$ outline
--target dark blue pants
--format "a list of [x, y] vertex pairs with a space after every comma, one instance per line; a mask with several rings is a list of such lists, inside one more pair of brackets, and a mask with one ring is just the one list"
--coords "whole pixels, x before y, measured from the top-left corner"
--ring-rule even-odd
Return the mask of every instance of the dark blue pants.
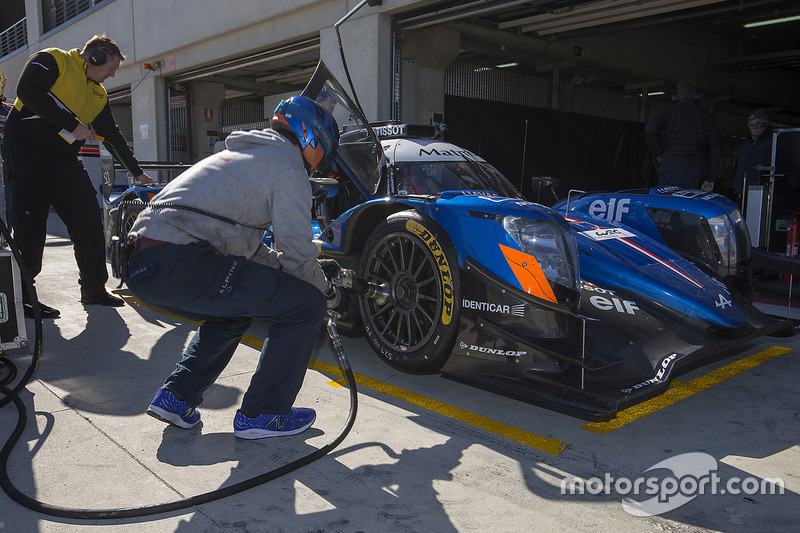
[[137, 252], [130, 258], [128, 286], [133, 294], [147, 303], [186, 318], [204, 321], [191, 340], [175, 370], [164, 383], [164, 387], [191, 406], [197, 406], [202, 402], [203, 394], [215, 381], [229, 362], [253, 318], [273, 320], [256, 370], [242, 401], [241, 409], [248, 415], [289, 413], [302, 384], [312, 351], [326, 312], [326, 298], [316, 287], [289, 274], [249, 261], [242, 257], [220, 255], [207, 243], [177, 245], [165, 243]]

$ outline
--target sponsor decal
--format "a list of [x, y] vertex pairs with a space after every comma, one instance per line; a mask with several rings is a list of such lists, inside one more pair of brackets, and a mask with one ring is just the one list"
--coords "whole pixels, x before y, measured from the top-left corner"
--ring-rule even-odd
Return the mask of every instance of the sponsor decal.
[[657, 368], [656, 374], [653, 378], [637, 384], [629, 388], [620, 389], [621, 393], [628, 394], [641, 388], [656, 384], [663, 383], [665, 376], [667, 376], [670, 368], [679, 355], [680, 354], [672, 354], [664, 358], [663, 358]]
[[406, 223], [406, 229], [410, 232], [416, 235], [423, 241], [434, 256], [441, 276], [442, 286], [443, 302], [441, 320], [442, 324], [449, 325], [452, 319], [454, 309], [454, 289], [451, 271], [443, 249], [431, 232], [419, 223], [409, 219]]
[[591, 230], [579, 232], [595, 241], [600, 241], [612, 239], [618, 239], [636, 237], [636, 234], [620, 228], [599, 228]]
[[437, 150], [436, 148], [432, 148], [430, 151], [420, 147], [419, 156], [421, 157], [426, 156], [433, 157], [431, 156], [460, 157], [466, 157], [473, 160], [477, 160], [480, 158], [468, 150], [463, 149], [447, 150]]
[[622, 220], [624, 214], [629, 213], [629, 205], [631, 201], [629, 198], [610, 198], [608, 202], [599, 199], [592, 202], [589, 207], [589, 215], [595, 218], [618, 222]]
[[509, 314], [522, 317], [525, 315], [525, 305], [523, 304], [512, 305], [504, 304], [500, 304], [464, 299], [462, 305], [464, 308], [490, 312], [500, 314]]
[[407, 129], [407, 124], [397, 124], [393, 125], [378, 126], [373, 128], [374, 132], [378, 137], [389, 136], [402, 136], [406, 135]]
[[602, 311], [607, 311], [614, 310], [620, 313], [635, 314], [639, 309], [635, 302], [621, 299], [616, 297], [608, 298], [601, 296], [594, 295], [590, 297], [590, 301], [594, 307]]
[[[581, 291], [597, 293], [597, 295], [590, 296], [590, 302], [598, 309], [603, 311], [614, 310], [621, 313], [634, 314], [639, 309], [636, 302], [622, 299], [616, 296], [615, 291], [600, 287], [590, 282], [581, 281]], [[601, 294], [609, 296], [598, 296]]]
[[527, 354], [527, 351], [518, 351], [498, 349], [491, 348], [470, 344], [460, 341], [460, 348], [464, 350], [503, 356], [510, 357], [521, 357]]
[[732, 301], [726, 298], [725, 297], [721, 292], [719, 295], [719, 299], [716, 303], [716, 307], [717, 307], [724, 310], [726, 306], [733, 306]]
[[497, 193], [490, 191], [476, 191], [465, 190], [457, 192], [461, 195], [466, 196], [484, 197], [498, 201], [505, 201], [507, 197], [502, 197]]
[[710, 200], [719, 195], [716, 193], [711, 192], [711, 193], [698, 190], [688, 189], [679, 189], [672, 192], [671, 196], [676, 197], [682, 198], [693, 199]]
[[615, 291], [613, 290], [603, 288], [591, 282], [587, 281], [581, 280], [581, 291], [595, 292], [601, 294], [606, 294], [615, 295]]
[[231, 265], [223, 281], [223, 283], [218, 292], [221, 294], [225, 292], [230, 292], [233, 290], [233, 286], [231, 284], [231, 279], [236, 271], [239, 265], [239, 260], [234, 260]]

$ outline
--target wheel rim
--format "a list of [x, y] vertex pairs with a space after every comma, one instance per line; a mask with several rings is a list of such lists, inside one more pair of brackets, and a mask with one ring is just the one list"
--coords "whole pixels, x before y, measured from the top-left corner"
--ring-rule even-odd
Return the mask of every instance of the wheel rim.
[[130, 232], [137, 218], [139, 213], [145, 208], [144, 204], [140, 202], [133, 202], [126, 209], [122, 224], [122, 230], [121, 234], [126, 235]]
[[426, 346], [435, 331], [442, 304], [442, 287], [434, 257], [421, 241], [407, 234], [388, 234], [372, 248], [366, 262], [365, 276], [370, 281], [385, 284], [389, 287], [390, 297], [388, 302], [382, 305], [371, 299], [364, 299], [365, 318], [383, 343], [403, 352], [410, 352]]

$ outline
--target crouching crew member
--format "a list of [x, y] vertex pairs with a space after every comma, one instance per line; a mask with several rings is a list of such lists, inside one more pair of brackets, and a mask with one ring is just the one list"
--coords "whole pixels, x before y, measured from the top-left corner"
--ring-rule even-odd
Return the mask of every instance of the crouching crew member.
[[[157, 392], [146, 412], [151, 415], [181, 428], [191, 428], [201, 421], [197, 409], [205, 392], [225, 369], [253, 318], [273, 321], [255, 372], [233, 421], [235, 437], [248, 439], [297, 434], [309, 428], [315, 420], [314, 409], [293, 407], [326, 312], [326, 297], [337, 298], [320, 265], [311, 227], [312, 193], [308, 172], [324, 168], [338, 149], [338, 128], [332, 116], [310, 98], [295, 96], [278, 104], [268, 129], [232, 132], [225, 141], [226, 149], [204, 159], [170, 182], [138, 217], [129, 235], [135, 239], [129, 247], [128, 285], [133, 294], [148, 303], [186, 318], [204, 321], [187, 346], [177, 367]], [[266, 229], [271, 226], [274, 246], [268, 247], [261, 241]]]

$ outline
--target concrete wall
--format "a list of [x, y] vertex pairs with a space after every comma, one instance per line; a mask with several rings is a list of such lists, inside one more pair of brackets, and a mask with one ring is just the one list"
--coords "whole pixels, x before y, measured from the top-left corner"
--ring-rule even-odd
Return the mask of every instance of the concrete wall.
[[[42, 21], [41, 0], [25, 0], [29, 46], [5, 57], [0, 63], [8, 79], [5, 95], [10, 99], [14, 99], [18, 74], [31, 54], [46, 47], [79, 48], [95, 34], [105, 33], [116, 41], [127, 58], [114, 77], [103, 83], [110, 92], [120, 88], [133, 88], [130, 127], [135, 153], [142, 160], [162, 160], [167, 158], [167, 112], [162, 78], [306, 37], [320, 36], [323, 43], [321, 55], [339, 76], [341, 69], [338, 48], [333, 25], [359, 3], [355, 0], [236, 0], [232, 3], [215, 0], [193, 0], [189, 2], [166, 2], [162, 0], [113, 0], [99, 5], [51, 32], [41, 36]], [[385, 0], [380, 7], [364, 7], [340, 28], [351, 73], [362, 103], [370, 118], [389, 118], [391, 81], [391, 14], [425, 2], [409, 0]], [[160, 71], [148, 72], [143, 65], [161, 60], [164, 64]], [[342, 74], [339, 81], [347, 84]]]

